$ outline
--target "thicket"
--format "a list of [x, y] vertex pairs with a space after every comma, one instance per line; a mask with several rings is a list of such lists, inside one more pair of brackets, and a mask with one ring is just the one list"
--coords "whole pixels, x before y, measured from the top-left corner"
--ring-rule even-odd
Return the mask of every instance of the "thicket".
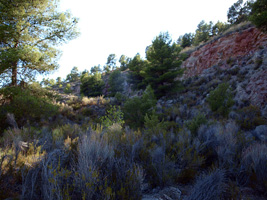
[[80, 91], [82, 95], [90, 97], [94, 97], [99, 96], [103, 94], [104, 82], [100, 73], [98, 72], [96, 72], [92, 75], [88, 75], [90, 76], [84, 77], [81, 80], [81, 82]]
[[8, 113], [13, 114], [17, 123], [18, 127], [22, 127], [28, 123], [33, 124], [41, 121], [41, 119], [47, 120], [47, 119], [52, 117], [57, 114], [58, 106], [52, 103], [56, 98], [53, 94], [46, 90], [40, 87], [40, 85], [36, 83], [24, 88], [18, 87], [8, 87], [0, 89], [0, 95], [2, 96], [1, 100], [0, 115], [1, 131], [8, 127], [7, 115]]

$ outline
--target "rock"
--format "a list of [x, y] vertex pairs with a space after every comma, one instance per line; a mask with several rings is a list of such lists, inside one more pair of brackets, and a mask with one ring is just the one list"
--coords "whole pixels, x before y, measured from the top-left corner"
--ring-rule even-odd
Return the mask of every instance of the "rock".
[[261, 126], [257, 126], [254, 131], [254, 132], [253, 136], [254, 135], [256, 139], [258, 139], [263, 142], [267, 141], [267, 125], [259, 125]]
[[178, 188], [174, 187], [168, 187], [166, 188], [165, 188], [157, 193], [152, 194], [148, 195], [144, 195], [142, 199], [143, 200], [180, 200], [181, 198], [181, 192]]
[[[257, 29], [253, 27], [251, 27], [239, 32], [235, 32], [231, 34], [223, 36], [223, 37], [207, 44], [201, 47], [197, 50], [193, 52], [187, 60], [182, 64], [182, 68], [186, 68], [187, 69], [184, 74], [184, 78], [191, 77], [204, 73], [206, 74], [210, 73], [208, 69], [215, 65], [219, 65], [224, 69], [230, 68], [231, 62], [229, 61], [230, 57], [231, 59], [246, 56], [244, 55], [252, 54], [259, 49], [260, 46], [267, 46], [267, 35]], [[242, 61], [240, 64], [243, 65]]]

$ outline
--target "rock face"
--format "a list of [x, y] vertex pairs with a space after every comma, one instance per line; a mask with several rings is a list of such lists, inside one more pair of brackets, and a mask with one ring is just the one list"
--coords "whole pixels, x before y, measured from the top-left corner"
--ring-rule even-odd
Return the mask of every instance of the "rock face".
[[185, 75], [184, 73], [184, 78], [186, 78], [201, 74], [204, 70], [213, 66], [217, 65], [224, 69], [231, 67], [231, 59], [234, 58], [236, 59], [241, 58], [245, 55], [253, 55], [255, 51], [262, 47], [267, 46], [267, 34], [265, 34], [253, 27], [244, 30], [240, 32], [236, 32], [225, 36], [218, 39], [203, 46], [199, 49], [192, 53], [188, 59], [183, 63], [182, 68], [186, 68]]
[[228, 81], [232, 81], [237, 82], [236, 97], [242, 101], [248, 100], [253, 104], [263, 109], [266, 107], [267, 97], [267, 35], [253, 27], [249, 27], [249, 28], [226, 35], [216, 40], [212, 41], [193, 52], [187, 60], [182, 64], [182, 68], [186, 68], [183, 79], [196, 76], [214, 79], [215, 77], [211, 76], [211, 74], [216, 74], [216, 72], [221, 71], [221, 76], [229, 76]]

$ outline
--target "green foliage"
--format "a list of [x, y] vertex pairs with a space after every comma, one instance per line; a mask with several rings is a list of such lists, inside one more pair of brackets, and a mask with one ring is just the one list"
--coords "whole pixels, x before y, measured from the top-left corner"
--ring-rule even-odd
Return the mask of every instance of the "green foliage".
[[199, 128], [202, 124], [206, 124], [207, 122], [207, 121], [206, 117], [202, 114], [199, 114], [189, 122], [186, 124], [187, 128], [192, 132], [190, 133], [194, 136], [197, 136], [197, 132]]
[[108, 110], [106, 111], [106, 115], [102, 117], [101, 116], [101, 120], [103, 127], [107, 127], [106, 128], [113, 125], [114, 124], [118, 124], [122, 126], [124, 124], [123, 115], [124, 115], [119, 106], [118, 107], [114, 106], [113, 106]]
[[212, 90], [207, 98], [207, 101], [209, 104], [212, 110], [213, 111], [224, 116], [225, 118], [228, 115], [230, 110], [229, 110], [233, 105], [234, 103], [231, 91], [229, 89], [229, 84], [225, 83], [221, 83], [213, 92]]
[[110, 74], [108, 82], [110, 87], [109, 89], [110, 95], [111, 96], [116, 96], [114, 95], [118, 92], [123, 92], [124, 80], [124, 76], [123, 78], [122, 74], [120, 70], [116, 70], [114, 71]]
[[132, 87], [134, 90], [139, 89], [145, 89], [144, 76], [146, 66], [147, 62], [141, 59], [141, 58], [140, 54], [136, 54], [134, 58], [131, 60], [129, 62], [128, 66], [130, 70], [129, 77], [129, 81], [132, 85]]
[[96, 72], [92, 75], [87, 76], [89, 77], [83, 77], [81, 83], [82, 81], [81, 87], [80, 85], [81, 90], [81, 94], [90, 97], [94, 97], [102, 95], [102, 93], [104, 86], [104, 81], [103, 81], [100, 73], [98, 72]]
[[197, 28], [193, 42], [193, 43], [196, 47], [199, 43], [204, 42], [206, 42], [210, 37], [212, 33], [212, 27], [213, 25], [211, 21], [209, 24], [205, 23], [205, 21], [203, 20], [198, 24]]
[[145, 70], [145, 80], [146, 84], [151, 86], [154, 90], [157, 97], [159, 98], [168, 94], [171, 94], [177, 90], [178, 86], [178, 81], [175, 81], [178, 75], [182, 75], [182, 70], [180, 69], [181, 61], [177, 59], [179, 51], [180, 53], [181, 48], [177, 46], [174, 42], [172, 45], [172, 41], [168, 33], [162, 33], [156, 37], [151, 46], [147, 47], [146, 56], [147, 56], [148, 64]]
[[3, 95], [3, 98], [6, 102], [1, 106], [0, 111], [0, 118], [1, 128], [7, 128], [6, 119], [6, 114], [11, 113], [15, 115], [15, 119], [20, 127], [24, 125], [28, 122], [31, 124], [37, 123], [42, 119], [47, 119], [53, 116], [57, 113], [57, 106], [52, 104], [52, 94], [42, 88], [38, 84], [34, 84], [29, 86], [29, 88], [11, 87], [5, 88], [0, 90], [0, 95]]
[[118, 91], [114, 97], [116, 98], [117, 105], [118, 104], [123, 104], [126, 100], [127, 97], [121, 93], [119, 92]]
[[149, 137], [153, 134], [158, 136], [160, 134], [166, 134], [167, 132], [167, 123], [163, 121], [165, 120], [160, 121], [159, 116], [155, 113], [154, 109], [150, 115], [149, 116], [147, 112], [144, 119], [144, 127], [146, 131], [146, 136]]
[[149, 85], [142, 96], [143, 97], [134, 97], [130, 99], [129, 99], [125, 102], [123, 110], [126, 123], [132, 128], [135, 128], [142, 127], [145, 121], [145, 119], [146, 113], [149, 117], [152, 113], [153, 108], [156, 104], [156, 99], [153, 90]]
[[249, 2], [247, 2], [244, 4], [243, 5], [243, 0], [238, 0], [237, 2], [232, 5], [229, 9], [227, 14], [228, 22], [230, 22], [232, 24], [238, 24], [246, 20], [247, 20], [251, 10], [251, 6]]
[[56, 82], [58, 85], [62, 83], [62, 78], [61, 77], [57, 77], [56, 80]]
[[42, 74], [53, 70], [57, 68], [57, 61], [60, 55], [60, 50], [54, 48], [58, 45], [75, 38], [78, 36], [77, 28], [78, 19], [71, 16], [70, 12], [59, 12], [58, 8], [59, 1], [47, 0], [37, 0], [33, 1], [19, 0], [10, 1], [2, 0], [0, 2], [0, 20], [2, 25], [0, 29], [1, 46], [0, 49], [0, 75], [2, 80], [1, 85], [6, 85], [10, 83], [14, 86], [22, 81], [27, 82], [33, 80], [37, 73]]
[[80, 75], [78, 69], [78, 67], [73, 67], [70, 74], [67, 75], [66, 80], [66, 81], [70, 82], [74, 82], [79, 80]]
[[218, 21], [212, 28], [212, 36], [215, 36], [220, 34], [227, 30], [229, 28], [229, 24]]
[[117, 63], [116, 55], [114, 54], [110, 54], [107, 59], [106, 67], [103, 69], [107, 71], [105, 72], [109, 72], [109, 70], [115, 70], [116, 68], [116, 61]]
[[251, 17], [250, 15], [249, 20], [257, 26], [257, 27], [265, 32], [267, 32], [267, 1], [265, 0], [258, 0], [252, 4]]
[[123, 71], [127, 69], [128, 67], [129, 61], [130, 63], [130, 58], [126, 57], [125, 55], [121, 55], [120, 59], [119, 60], [119, 61], [121, 65], [120, 66], [120, 70]]
[[92, 73], [90, 74], [101, 73], [102, 70], [101, 69], [100, 65], [92, 67], [90, 71]]
[[68, 83], [67, 85], [66, 83], [66, 87], [64, 89], [64, 93], [69, 94], [72, 92], [71, 86], [72, 85]]
[[181, 45], [182, 48], [188, 47], [192, 45], [194, 37], [194, 34], [190, 33], [188, 33], [184, 34], [185, 35], [179, 37], [177, 43]]

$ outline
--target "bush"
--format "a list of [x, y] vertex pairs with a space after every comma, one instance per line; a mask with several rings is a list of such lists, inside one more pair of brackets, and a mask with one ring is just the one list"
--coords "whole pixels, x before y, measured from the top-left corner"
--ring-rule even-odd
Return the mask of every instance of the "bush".
[[225, 83], [221, 83], [214, 91], [211, 91], [207, 99], [207, 101], [209, 104], [212, 110], [213, 111], [224, 116], [225, 117], [229, 115], [230, 109], [233, 105], [234, 103], [233, 99], [232, 94], [229, 89], [229, 84]]
[[14, 114], [17, 123], [19, 127], [23, 126], [28, 122], [31, 124], [38, 123], [42, 119], [47, 119], [54, 116], [57, 113], [58, 107], [52, 103], [53, 99], [51, 93], [40, 87], [31, 86], [27, 88], [13, 87], [4, 88], [0, 90], [0, 95], [3, 95], [3, 99], [5, 99], [5, 103], [0, 107], [0, 127], [3, 129], [7, 128], [8, 124], [6, 122], [6, 116], [8, 112]]
[[254, 144], [250, 146], [243, 152], [242, 159], [242, 163], [246, 170], [249, 174], [250, 184], [251, 187], [260, 191], [266, 194], [267, 188], [267, 156], [266, 151], [267, 153], [267, 148], [266, 144]]
[[215, 170], [209, 174], [200, 176], [197, 180], [192, 190], [190, 195], [185, 199], [188, 200], [206, 200], [223, 199], [223, 193], [225, 190], [225, 173], [222, 169], [218, 169], [216, 170]]
[[103, 94], [104, 82], [101, 77], [101, 74], [98, 72], [97, 72], [94, 74], [89, 76], [82, 79], [81, 90], [81, 94], [90, 97], [94, 97], [99, 96]]
[[190, 130], [192, 135], [195, 136], [197, 135], [198, 128], [203, 124], [206, 124], [207, 122], [207, 121], [206, 117], [202, 114], [198, 114], [198, 116], [197, 116], [189, 122], [186, 125], [189, 130]]
[[118, 105], [118, 107], [114, 106], [112, 107], [108, 110], [107, 111], [105, 116], [101, 117], [101, 119], [103, 127], [107, 128], [107, 127], [111, 126], [116, 123], [117, 124], [121, 125], [121, 127], [124, 123], [123, 117], [123, 113], [120, 108]]
[[69, 83], [65, 85], [67, 86], [64, 88], [64, 93], [69, 94], [72, 92], [71, 85]]
[[154, 93], [151, 87], [149, 85], [142, 96], [143, 97], [134, 97], [130, 99], [129, 99], [125, 102], [123, 110], [126, 124], [130, 126], [131, 128], [135, 128], [142, 127], [144, 123], [146, 114], [151, 115], [153, 107], [156, 105], [156, 99], [154, 95]]
[[251, 105], [246, 107], [245, 107], [241, 109], [238, 113], [239, 113], [239, 117], [236, 121], [240, 126], [242, 129], [247, 130], [251, 130], [255, 128], [255, 127], [260, 125], [267, 124], [267, 120], [262, 117], [260, 109], [256, 106]]

